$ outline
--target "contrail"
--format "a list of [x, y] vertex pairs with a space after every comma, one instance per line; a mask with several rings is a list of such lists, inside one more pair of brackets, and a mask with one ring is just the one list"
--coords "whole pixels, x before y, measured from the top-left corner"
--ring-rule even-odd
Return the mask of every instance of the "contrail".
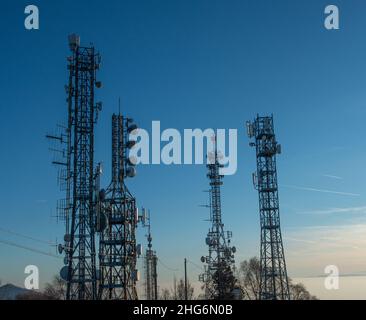
[[316, 241], [307, 240], [303, 239], [294, 238], [290, 237], [284, 237], [284, 240], [292, 241], [296, 242], [300, 242], [312, 244], [316, 243]]
[[360, 196], [360, 194], [344, 192], [334, 191], [332, 190], [320, 189], [309, 187], [303, 187], [291, 185], [283, 185], [281, 186], [285, 187], [298, 190], [309, 191], [325, 193], [335, 194], [339, 195], [352, 196]]
[[342, 180], [343, 180], [343, 178], [335, 175], [325, 174], [324, 174], [321, 176], [333, 179]]
[[360, 206], [362, 207], [358, 207], [338, 208], [333, 208], [321, 210], [315, 210], [309, 211], [299, 212], [299, 214], [317, 214], [321, 215], [324, 214], [324, 215], [328, 214], [347, 213], [359, 213], [363, 214], [366, 213], [366, 206]]

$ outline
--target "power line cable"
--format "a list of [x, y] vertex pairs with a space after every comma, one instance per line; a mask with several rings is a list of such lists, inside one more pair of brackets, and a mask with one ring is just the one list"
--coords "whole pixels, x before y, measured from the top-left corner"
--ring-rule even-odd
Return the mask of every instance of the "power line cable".
[[22, 245], [9, 241], [0, 239], [0, 243], [2, 243], [11, 246], [23, 249], [37, 253], [44, 255], [53, 257], [59, 259], [61, 259], [61, 257], [54, 254], [50, 253], [40, 250], [26, 246]]
[[29, 236], [24, 234], [7, 229], [1, 228], [0, 226], [0, 231], [20, 237], [31, 240], [41, 243], [47, 244], [50, 245], [56, 245], [56, 243], [53, 243], [53, 242], [40, 239]]
[[203, 270], [205, 269], [201, 266], [200, 266], [192, 261], [188, 259], [187, 260], [187, 261], [197, 268], [201, 270]]
[[164, 263], [163, 262], [160, 257], [159, 259], [158, 257], [158, 262], [165, 268], [171, 271], [176, 272], [181, 270], [179, 269], [175, 269], [168, 266]]

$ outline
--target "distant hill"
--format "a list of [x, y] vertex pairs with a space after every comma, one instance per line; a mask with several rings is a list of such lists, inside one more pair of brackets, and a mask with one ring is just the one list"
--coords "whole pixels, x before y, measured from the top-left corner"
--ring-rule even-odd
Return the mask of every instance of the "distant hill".
[[29, 291], [31, 291], [24, 288], [18, 287], [12, 284], [7, 284], [5, 285], [0, 287], [0, 300], [15, 300], [18, 295], [28, 293]]

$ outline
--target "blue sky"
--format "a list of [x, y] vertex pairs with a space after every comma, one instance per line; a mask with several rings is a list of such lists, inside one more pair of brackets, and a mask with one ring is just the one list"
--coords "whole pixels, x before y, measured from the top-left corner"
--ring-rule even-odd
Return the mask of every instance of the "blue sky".
[[[52, 158], [44, 135], [66, 118], [65, 86], [67, 80], [66, 59], [68, 54], [67, 35], [73, 32], [80, 34], [83, 44], [93, 43], [102, 55], [102, 66], [99, 77], [104, 86], [98, 93], [98, 99], [104, 102], [96, 132], [96, 161], [103, 161], [105, 170], [102, 184], [107, 185], [110, 177], [110, 121], [112, 113], [118, 111], [118, 96], [122, 102], [122, 112], [133, 117], [140, 126], [149, 130], [152, 120], [160, 120], [162, 129], [171, 128], [238, 128], [238, 170], [236, 175], [225, 177], [223, 189], [223, 217], [226, 228], [233, 231], [233, 242], [238, 249], [237, 261], [259, 254], [259, 225], [257, 193], [252, 187], [251, 175], [255, 168], [255, 153], [248, 145], [244, 124], [258, 114], [273, 114], [278, 141], [282, 144], [283, 153], [278, 159], [282, 227], [285, 244], [289, 275], [299, 277], [322, 274], [326, 264], [337, 264], [344, 273], [366, 272], [365, 243], [360, 235], [366, 228], [366, 195], [364, 164], [366, 150], [363, 137], [366, 94], [366, 44], [364, 40], [366, 5], [363, 0], [331, 1], [340, 8], [340, 30], [330, 32], [324, 28], [324, 8], [330, 1], [267, 0], [187, 1], [31, 1], [40, 9], [40, 31], [24, 30], [24, 9], [28, 1], [7, 1], [2, 3], [0, 23], [2, 49], [0, 55], [2, 61], [1, 78], [0, 158], [1, 228], [47, 241], [62, 240], [65, 227], [54, 220], [56, 200], [63, 197], [56, 184], [57, 171], [50, 163]], [[208, 185], [205, 166], [155, 166], [138, 166], [138, 176], [128, 183], [139, 204], [151, 209], [154, 245], [162, 262], [181, 277], [184, 256], [198, 264], [200, 256], [207, 252], [204, 241], [209, 225], [205, 220], [209, 213], [198, 206], [208, 201], [204, 192]], [[35, 264], [40, 267], [41, 283], [48, 281], [62, 267], [62, 260], [9, 246], [0, 243], [0, 278], [5, 282], [23, 283], [25, 265]], [[19, 237], [0, 230], [0, 239], [15, 242], [55, 254], [55, 249], [43, 243]], [[162, 287], [171, 281], [174, 272], [159, 264]], [[190, 275], [195, 282], [199, 270], [191, 264]], [[144, 242], [144, 230], [139, 227], [139, 239]], [[320, 192], [322, 189], [340, 193]]]

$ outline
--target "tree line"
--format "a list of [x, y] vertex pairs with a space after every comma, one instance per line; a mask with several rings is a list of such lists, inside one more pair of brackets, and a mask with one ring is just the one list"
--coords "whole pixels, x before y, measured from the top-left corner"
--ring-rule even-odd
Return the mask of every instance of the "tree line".
[[[254, 257], [241, 262], [236, 274], [237, 285], [241, 291], [243, 300], [257, 300], [259, 296], [260, 276], [260, 263], [258, 257]], [[66, 295], [66, 282], [58, 276], [55, 276], [51, 283], [47, 283], [44, 290], [42, 292], [32, 291], [18, 296], [17, 300], [64, 300]], [[159, 293], [158, 300], [185, 300], [185, 283], [183, 279], [180, 279], [176, 282], [175, 280], [172, 288], [162, 288]], [[302, 283], [294, 283], [289, 277], [291, 300], [317, 300], [318, 298], [310, 293]], [[194, 288], [188, 280], [187, 286], [188, 300], [204, 299], [204, 295], [201, 293], [196, 295]]]

